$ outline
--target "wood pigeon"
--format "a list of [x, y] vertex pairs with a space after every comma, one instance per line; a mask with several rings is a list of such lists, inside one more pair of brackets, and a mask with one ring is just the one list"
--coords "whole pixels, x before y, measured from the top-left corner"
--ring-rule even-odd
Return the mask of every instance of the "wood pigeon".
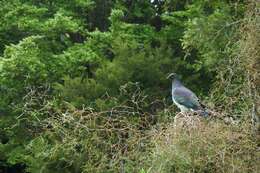
[[183, 85], [179, 79], [176, 73], [172, 73], [168, 75], [167, 79], [171, 79], [172, 81], [172, 99], [173, 101], [181, 111], [182, 112], [194, 111], [198, 112], [201, 116], [208, 116], [208, 114], [204, 109], [200, 103], [198, 97], [190, 90]]

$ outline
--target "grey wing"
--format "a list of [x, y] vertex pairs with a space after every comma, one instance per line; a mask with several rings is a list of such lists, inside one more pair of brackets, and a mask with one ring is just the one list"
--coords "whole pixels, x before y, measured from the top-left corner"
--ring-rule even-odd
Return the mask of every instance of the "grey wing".
[[200, 106], [199, 100], [195, 94], [191, 91], [188, 89], [184, 87], [179, 87], [175, 89], [174, 89], [172, 94], [173, 98], [177, 103], [186, 107], [190, 109], [197, 110], [201, 109], [201, 104]]

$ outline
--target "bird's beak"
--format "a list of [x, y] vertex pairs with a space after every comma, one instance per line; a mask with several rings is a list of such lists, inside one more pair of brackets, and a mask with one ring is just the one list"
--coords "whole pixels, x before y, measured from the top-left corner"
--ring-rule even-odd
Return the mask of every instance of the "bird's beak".
[[174, 73], [170, 73], [166, 78], [166, 79], [170, 79], [170, 77], [174, 75]]

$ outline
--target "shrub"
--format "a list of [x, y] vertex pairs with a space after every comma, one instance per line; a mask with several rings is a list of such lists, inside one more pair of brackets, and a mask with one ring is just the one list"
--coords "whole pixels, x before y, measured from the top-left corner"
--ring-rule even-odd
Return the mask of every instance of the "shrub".
[[155, 129], [152, 131], [153, 137], [152, 141], [155, 146], [151, 155], [152, 159], [148, 162], [150, 166], [147, 168], [147, 172], [154, 173], [161, 172], [159, 173], [180, 172], [239, 172], [243, 173], [256, 172], [259, 168], [259, 153], [257, 153], [257, 139], [250, 135], [250, 128], [246, 123], [241, 126], [226, 124], [219, 120], [206, 120], [197, 116], [184, 115], [176, 118], [174, 123], [169, 123], [166, 125], [162, 125], [160, 129]]

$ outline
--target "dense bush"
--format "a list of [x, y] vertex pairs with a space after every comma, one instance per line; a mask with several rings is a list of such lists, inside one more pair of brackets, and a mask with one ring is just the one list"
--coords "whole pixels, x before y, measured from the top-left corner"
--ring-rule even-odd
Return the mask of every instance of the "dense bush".
[[255, 152], [257, 149], [257, 141], [254, 137], [249, 135], [251, 131], [247, 123], [239, 127], [234, 125], [228, 125], [215, 119], [214, 121], [208, 121], [196, 116], [185, 115], [176, 117], [175, 122], [162, 126], [162, 129], [152, 131], [154, 134], [152, 140], [155, 146], [151, 156], [150, 164], [147, 172], [163, 173], [174, 172], [239, 172], [243, 173], [248, 172], [256, 172], [259, 168], [257, 159], [259, 158], [259, 153]]
[[[120, 1], [84, 0], [62, 1], [9, 0], [0, 2], [0, 172], [111, 172], [257, 172], [257, 144], [259, 129], [259, 87], [259, 43], [259, 2], [250, 2], [221, 0], [207, 1], [200, 0], [192, 1], [188, 0]], [[166, 81], [166, 75], [171, 72], [178, 73], [185, 84], [197, 94], [207, 106], [225, 118], [204, 120], [193, 117], [186, 117], [180, 121], [174, 120], [176, 108], [170, 106], [170, 81]]]

